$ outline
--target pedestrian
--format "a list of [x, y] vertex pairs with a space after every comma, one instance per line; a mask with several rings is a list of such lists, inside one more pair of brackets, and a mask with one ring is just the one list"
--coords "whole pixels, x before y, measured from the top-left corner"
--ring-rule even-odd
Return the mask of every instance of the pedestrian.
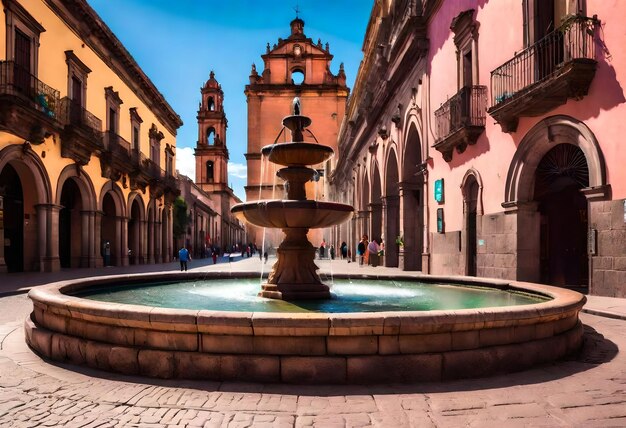
[[110, 266], [111, 251], [110, 247], [110, 243], [107, 239], [104, 244], [103, 252], [104, 260], [104, 266], [106, 267]]
[[324, 258], [325, 256], [325, 248], [326, 244], [325, 239], [323, 239], [320, 245], [319, 250], [319, 255], [320, 259]]
[[187, 271], [187, 264], [188, 260], [192, 260], [189, 252], [186, 247], [183, 246], [179, 251], [178, 254], [180, 263], [181, 271]]
[[265, 263], [266, 264], [268, 260], [268, 253], [266, 250], [263, 255], [265, 260], [264, 264]]
[[331, 260], [334, 260], [335, 258], [335, 249], [334, 245], [331, 245], [329, 252], [330, 250], [330, 256]]
[[366, 250], [366, 241], [367, 243], [366, 235], [363, 235], [363, 236], [360, 242], [358, 243], [357, 248], [357, 255], [359, 258], [359, 265], [363, 265], [365, 252]]
[[260, 250], [258, 253], [259, 253], [259, 258], [261, 262], [262, 260], [263, 254]]
[[374, 238], [368, 245], [368, 257], [370, 264], [375, 268], [378, 264], [378, 255], [379, 247], [377, 242]]
[[217, 262], [217, 251], [214, 249], [213, 248], [212, 254], [213, 264], [216, 264]]
[[346, 259], [347, 257], [347, 245], [345, 241], [343, 241], [340, 246], [340, 255], [341, 259]]

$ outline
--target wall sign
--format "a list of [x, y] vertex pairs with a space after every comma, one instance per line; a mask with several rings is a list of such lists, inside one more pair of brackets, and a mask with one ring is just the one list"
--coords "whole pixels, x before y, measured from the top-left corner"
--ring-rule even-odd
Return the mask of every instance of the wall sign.
[[434, 185], [434, 197], [436, 202], [443, 203], [444, 201], [444, 179], [442, 178], [443, 179], [435, 180]]
[[443, 208], [438, 208], [437, 211], [437, 232], [440, 233], [444, 233], [444, 213]]

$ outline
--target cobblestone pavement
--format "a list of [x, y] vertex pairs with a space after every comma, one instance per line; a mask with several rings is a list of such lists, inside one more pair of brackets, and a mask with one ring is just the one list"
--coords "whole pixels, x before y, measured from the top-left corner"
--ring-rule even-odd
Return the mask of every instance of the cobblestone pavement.
[[25, 294], [0, 297], [0, 427], [72, 426], [77, 427], [385, 427], [529, 427], [626, 427], [626, 355], [617, 351], [626, 349], [626, 321], [587, 314], [580, 314], [585, 326], [585, 344], [581, 352], [568, 360], [509, 375], [474, 380], [406, 385], [355, 386], [309, 386], [181, 381], [166, 381], [116, 375], [90, 369], [49, 363], [36, 356], [25, 344], [22, 324], [32, 307]]

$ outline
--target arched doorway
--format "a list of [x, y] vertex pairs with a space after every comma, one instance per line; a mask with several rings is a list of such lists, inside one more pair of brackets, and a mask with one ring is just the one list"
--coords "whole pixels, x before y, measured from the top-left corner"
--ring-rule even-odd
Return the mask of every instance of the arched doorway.
[[[506, 182], [504, 207], [511, 218], [508, 222], [516, 228], [516, 265], [515, 279], [534, 282], [547, 282], [557, 285], [585, 286], [588, 282], [587, 227], [590, 203], [600, 202], [610, 198], [610, 189], [607, 184], [604, 158], [594, 134], [583, 122], [568, 116], [560, 115], [547, 118], [536, 124], [523, 138], [511, 162]], [[579, 266], [570, 268], [564, 265], [573, 263]]]
[[121, 255], [119, 251], [120, 245], [119, 215], [116, 202], [111, 192], [107, 192], [103, 197], [102, 208], [103, 214], [101, 222], [101, 244], [102, 248], [101, 253], [103, 257], [103, 263], [105, 266], [112, 265], [121, 265]]
[[382, 190], [379, 167], [377, 163], [374, 164], [372, 178], [371, 201], [370, 205], [371, 219], [370, 240], [375, 239], [380, 244], [383, 236], [382, 229], [382, 200], [381, 198]]
[[416, 126], [411, 124], [406, 142], [402, 173], [402, 181], [400, 185], [400, 193], [402, 212], [402, 232], [404, 239], [404, 247], [400, 250], [401, 258], [401, 266], [403, 270], [422, 270], [423, 234], [424, 227], [423, 212], [423, 183], [421, 145]]
[[586, 286], [588, 282], [587, 236], [588, 220], [587, 201], [581, 190], [589, 186], [589, 172], [585, 155], [579, 147], [571, 144], [559, 144], [546, 153], [537, 167], [534, 193], [540, 215], [540, 279], [542, 283], [561, 286]]
[[2, 170], [0, 174], [0, 189], [3, 200], [4, 244], [4, 257], [8, 272], [19, 272], [24, 271], [24, 198], [21, 180], [16, 170], [8, 163]]
[[385, 266], [390, 267], [399, 267], [399, 256], [400, 244], [396, 243], [397, 239], [401, 237], [400, 224], [399, 184], [399, 177], [397, 157], [395, 151], [391, 150], [387, 159], [386, 167], [385, 188], [385, 195], [383, 198], [383, 206], [385, 230]]
[[61, 267], [66, 268], [79, 267], [82, 253], [82, 224], [81, 213], [83, 206], [80, 189], [73, 179], [67, 179], [64, 183], [61, 192], [60, 203], [62, 207], [59, 214], [59, 254]]
[[480, 204], [480, 185], [477, 179], [478, 176], [476, 172], [472, 171], [467, 173], [463, 181], [462, 187], [462, 191], [464, 203], [464, 222], [465, 244], [465, 274], [469, 276], [477, 276], [477, 227], [478, 215], [482, 215], [482, 204]]
[[137, 197], [131, 203], [129, 212], [130, 214], [128, 224], [128, 246], [130, 258], [129, 263], [132, 264], [140, 264], [144, 263], [143, 257], [142, 232], [141, 228], [143, 216], [142, 215], [142, 207]]
[[[370, 192], [369, 194], [370, 186], [370, 182], [367, 174], [368, 170], [365, 170], [364, 173], [362, 189], [362, 195], [360, 206], [360, 216], [361, 222], [358, 239], [360, 241], [363, 235], [369, 235], [370, 217], [369, 207], [370, 201]], [[368, 239], [372, 237], [368, 237]]]

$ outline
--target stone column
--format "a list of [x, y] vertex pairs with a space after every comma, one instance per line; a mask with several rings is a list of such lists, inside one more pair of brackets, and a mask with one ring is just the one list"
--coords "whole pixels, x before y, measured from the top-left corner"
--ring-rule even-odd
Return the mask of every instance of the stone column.
[[60, 270], [59, 245], [59, 233], [58, 229], [59, 219], [59, 213], [63, 206], [52, 204], [39, 204], [35, 206], [37, 211], [38, 227], [38, 240], [40, 244], [40, 251], [39, 255], [40, 261], [40, 270], [44, 272], [55, 272]]
[[403, 270], [416, 270], [421, 268], [421, 260], [423, 249], [423, 236], [422, 232], [423, 224], [423, 214], [419, 200], [420, 197], [419, 192], [421, 185], [413, 183], [400, 183], [399, 192], [399, 199], [400, 221], [399, 234], [403, 235], [404, 239], [404, 246], [399, 248], [399, 267]]
[[94, 258], [94, 262], [93, 266], [97, 268], [103, 267], [104, 263], [103, 257], [101, 253], [102, 249], [101, 233], [102, 223], [102, 218], [105, 212], [99, 211], [94, 211], [94, 239], [93, 248]]
[[397, 222], [399, 210], [399, 197], [394, 195], [382, 198], [383, 202], [383, 225], [385, 232], [386, 241], [385, 248], [385, 267], [398, 267], [398, 252], [399, 248], [396, 242], [396, 238], [400, 232], [398, 227], [400, 226]]
[[[500, 254], [513, 254], [516, 261], [516, 265], [513, 271], [504, 276], [508, 278], [531, 282], [538, 282], [540, 278], [540, 215], [537, 202], [512, 202], [503, 204], [505, 211], [504, 227], [501, 236], [494, 235], [501, 240], [499, 244], [494, 246], [494, 251]], [[483, 221], [488, 222], [492, 216], [483, 216]], [[486, 225], [482, 227], [485, 232], [489, 232]], [[492, 247], [487, 246], [488, 250]]]
[[3, 198], [4, 197], [0, 196], [0, 273], [4, 273], [8, 272], [8, 270], [4, 256], [4, 209]]
[[155, 264], [155, 237], [153, 233], [154, 229], [154, 223], [153, 219], [148, 219], [146, 222], [146, 238], [145, 240], [147, 244], [147, 257], [146, 262], [150, 264]]
[[163, 263], [162, 244], [162, 237], [163, 235], [161, 227], [162, 224], [161, 221], [156, 221], [153, 223], [154, 227], [152, 232], [154, 237], [154, 263]]
[[116, 266], [129, 266], [128, 249], [128, 226], [129, 218], [121, 216], [117, 216], [116, 219], [116, 237], [118, 237], [119, 246], [118, 253], [116, 256]]
[[95, 233], [95, 211], [81, 211], [81, 225], [82, 229], [81, 242], [81, 246], [80, 267], [95, 267], [95, 240], [96, 242]]

